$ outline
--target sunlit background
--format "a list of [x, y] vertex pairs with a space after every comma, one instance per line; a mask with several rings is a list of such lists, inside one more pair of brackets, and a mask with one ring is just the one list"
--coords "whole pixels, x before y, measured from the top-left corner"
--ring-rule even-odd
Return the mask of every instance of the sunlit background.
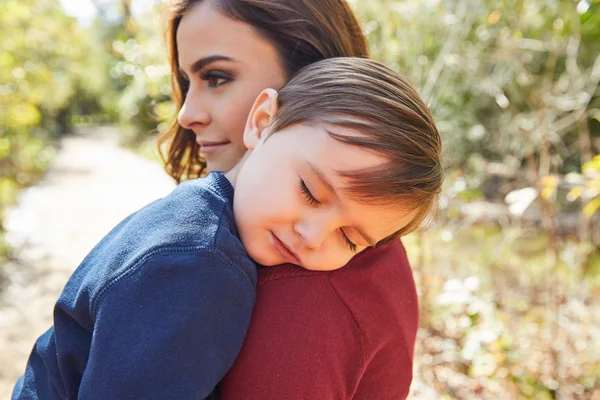
[[[600, 399], [600, 124], [600, 0], [542, 0], [353, 0], [354, 6], [370, 41], [373, 56], [405, 75], [418, 89], [434, 113], [444, 140], [447, 177], [437, 222], [430, 229], [405, 238], [420, 295], [421, 312], [412, 399]], [[1, 0], [0, 7], [0, 307], [0, 397], [7, 397], [14, 381], [23, 368], [32, 341], [48, 327], [53, 304], [66, 278], [95, 242], [122, 217], [173, 187], [160, 165], [155, 148], [155, 134], [164, 130], [174, 111], [170, 103], [169, 70], [162, 35], [161, 2], [149, 0]]]

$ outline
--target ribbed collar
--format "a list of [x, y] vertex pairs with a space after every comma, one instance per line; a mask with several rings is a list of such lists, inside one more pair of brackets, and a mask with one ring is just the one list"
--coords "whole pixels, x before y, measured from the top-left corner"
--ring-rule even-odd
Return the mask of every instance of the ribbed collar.
[[224, 196], [231, 205], [233, 202], [234, 188], [230, 182], [225, 176], [225, 173], [221, 172], [211, 172], [206, 176], [207, 184], [216, 190], [216, 192]]

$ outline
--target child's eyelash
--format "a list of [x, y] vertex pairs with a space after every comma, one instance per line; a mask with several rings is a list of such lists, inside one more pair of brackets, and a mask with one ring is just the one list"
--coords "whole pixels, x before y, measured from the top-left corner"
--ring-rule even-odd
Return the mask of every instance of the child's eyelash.
[[313, 205], [317, 205], [321, 203], [312, 195], [312, 194], [302, 179], [300, 179], [300, 189], [306, 199], [309, 203]]
[[350, 240], [342, 229], [340, 229], [341, 235], [342, 233], [343, 238], [351, 251], [354, 253], [356, 253], [357, 247], [354, 243], [350, 241]]
[[[312, 194], [305, 183], [301, 178], [299, 182], [300, 186], [300, 190], [308, 202], [313, 205], [317, 205], [321, 203], [312, 195]], [[354, 253], [356, 253], [357, 247], [347, 236], [341, 228], [340, 232], [349, 249]]]

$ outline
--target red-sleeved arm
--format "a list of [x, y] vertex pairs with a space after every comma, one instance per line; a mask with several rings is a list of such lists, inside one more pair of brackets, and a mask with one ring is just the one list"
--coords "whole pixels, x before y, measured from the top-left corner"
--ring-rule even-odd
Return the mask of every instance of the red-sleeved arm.
[[[221, 383], [219, 395], [220, 400], [248, 400], [341, 399], [350, 399], [355, 390], [363, 366], [361, 337], [352, 316], [333, 290], [326, 273], [309, 273], [305, 275], [290, 276], [260, 281], [258, 295], [249, 330], [242, 349], [234, 365]], [[290, 266], [272, 267], [273, 268], [295, 268]]]

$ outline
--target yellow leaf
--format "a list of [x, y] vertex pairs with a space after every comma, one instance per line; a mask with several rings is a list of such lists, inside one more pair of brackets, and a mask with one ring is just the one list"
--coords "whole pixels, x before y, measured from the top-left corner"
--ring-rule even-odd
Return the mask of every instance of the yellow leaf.
[[542, 189], [541, 194], [542, 197], [547, 200], [551, 198], [554, 193], [556, 187], [554, 186], [547, 186]]
[[551, 175], [547, 175], [549, 176], [542, 176], [541, 181], [542, 185], [546, 188], [556, 188], [558, 185], [559, 181], [558, 177]]
[[501, 16], [501, 12], [498, 10], [494, 10], [488, 17], [488, 23], [491, 25], [495, 25], [499, 20]]
[[582, 188], [578, 186], [579, 187], [575, 187], [572, 189], [570, 191], [567, 195], [567, 200], [572, 202], [573, 201], [577, 200], [581, 195], [583, 190], [582, 189]]
[[598, 197], [594, 199], [584, 207], [583, 212], [586, 216], [592, 216], [600, 207], [600, 197]]
[[41, 115], [39, 111], [34, 105], [28, 103], [15, 105], [9, 108], [8, 113], [8, 120], [9, 126], [32, 126], [38, 124], [41, 118]]
[[582, 168], [582, 172], [593, 171], [600, 171], [600, 155], [596, 155], [592, 160], [584, 164]]
[[19, 189], [19, 184], [10, 178], [0, 178], [0, 204], [12, 204], [16, 197], [16, 195]]

